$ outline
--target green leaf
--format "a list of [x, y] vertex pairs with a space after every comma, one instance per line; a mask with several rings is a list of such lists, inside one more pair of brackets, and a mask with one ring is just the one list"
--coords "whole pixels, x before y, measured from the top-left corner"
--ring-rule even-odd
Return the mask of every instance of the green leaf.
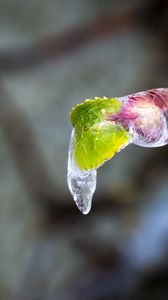
[[119, 151], [122, 148], [128, 144], [129, 138], [128, 132], [119, 126], [113, 125], [107, 121], [101, 124], [101, 123], [94, 126], [88, 130], [84, 131], [82, 135], [78, 133], [76, 134], [75, 153], [75, 157], [76, 161], [80, 168], [85, 170], [90, 169], [97, 168], [101, 165], [107, 160], [113, 157], [115, 153]]
[[129, 135], [127, 131], [121, 126], [112, 121], [107, 120], [107, 115], [111, 114], [115, 114], [119, 112], [122, 105], [120, 101], [116, 98], [96, 98], [92, 100], [87, 100], [83, 103], [76, 106], [72, 111], [70, 115], [71, 120], [72, 124], [75, 129], [75, 146], [74, 153], [76, 162], [80, 168], [86, 170], [90, 169], [97, 168], [101, 165], [107, 160], [113, 157], [113, 155], [125, 146], [126, 146], [129, 140]]

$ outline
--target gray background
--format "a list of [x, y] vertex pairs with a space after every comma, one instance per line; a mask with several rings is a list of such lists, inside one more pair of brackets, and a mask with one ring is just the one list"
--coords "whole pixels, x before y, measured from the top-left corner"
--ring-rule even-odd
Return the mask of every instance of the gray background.
[[168, 23], [168, 8], [167, 1], [158, 1], [72, 0], [4, 0], [0, 0], [0, 165], [0, 299], [58, 300], [159, 299], [167, 299], [168, 295], [168, 183], [168, 157], [167, 146], [155, 149], [146, 149], [131, 145], [118, 154], [98, 171], [98, 182], [91, 212], [88, 216], [83, 216], [77, 209], [69, 193], [66, 180], [67, 155], [71, 129], [69, 118], [69, 112], [73, 106], [87, 98], [98, 96], [120, 96], [155, 87], [168, 87]]

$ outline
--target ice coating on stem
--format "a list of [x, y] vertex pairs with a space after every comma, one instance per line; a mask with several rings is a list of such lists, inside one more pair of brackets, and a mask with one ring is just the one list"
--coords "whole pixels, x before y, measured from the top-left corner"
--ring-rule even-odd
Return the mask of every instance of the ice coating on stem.
[[115, 119], [116, 122], [122, 124], [131, 134], [133, 138], [132, 141], [135, 144], [144, 147], [157, 147], [166, 145], [168, 142], [168, 89], [164, 88], [160, 88], [141, 92], [123, 97], [119, 99], [123, 102], [122, 108], [119, 114], [115, 116], [111, 116], [112, 119]]
[[70, 115], [73, 128], [70, 142], [68, 162], [68, 185], [75, 202], [82, 213], [86, 214], [91, 210], [92, 197], [96, 187], [96, 181], [97, 169], [106, 161], [112, 158], [116, 153], [124, 148], [131, 143], [144, 147], [158, 147], [168, 144], [168, 89], [161, 88], [146, 91], [118, 98], [100, 98], [90, 99], [74, 107]]
[[77, 165], [74, 158], [74, 149], [75, 137], [74, 128], [72, 131], [69, 148], [68, 159], [68, 171], [67, 178], [69, 189], [75, 201], [77, 206], [82, 213], [85, 214], [89, 213], [90, 209], [91, 209], [92, 199], [93, 194], [96, 188], [96, 184], [97, 172], [95, 169], [91, 170], [81, 170]]

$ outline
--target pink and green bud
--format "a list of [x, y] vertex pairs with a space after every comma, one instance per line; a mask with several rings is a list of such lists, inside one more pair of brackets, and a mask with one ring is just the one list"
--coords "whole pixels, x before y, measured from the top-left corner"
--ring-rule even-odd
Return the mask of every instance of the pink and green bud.
[[87, 100], [73, 108], [70, 116], [73, 127], [70, 143], [68, 159], [68, 167], [67, 180], [70, 191], [78, 207], [82, 213], [86, 214], [90, 211], [93, 194], [96, 188], [96, 179], [98, 167], [111, 158], [128, 144], [133, 143], [145, 147], [156, 147], [168, 144], [168, 89], [154, 89], [119, 98], [96, 98], [92, 100]]

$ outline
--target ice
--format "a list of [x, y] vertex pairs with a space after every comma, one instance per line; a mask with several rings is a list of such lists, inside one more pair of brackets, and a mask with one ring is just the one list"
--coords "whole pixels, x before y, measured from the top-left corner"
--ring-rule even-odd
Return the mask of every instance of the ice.
[[139, 114], [139, 115], [137, 119], [138, 126], [135, 121], [135, 123], [130, 123], [130, 125], [128, 129], [129, 132], [132, 136], [132, 143], [142, 147], [149, 147], [151, 148], [163, 146], [167, 144], [168, 144], [168, 112], [160, 112], [157, 108], [149, 107], [148, 110], [143, 113]]
[[[77, 165], [75, 161], [74, 153], [75, 135], [75, 129], [73, 129], [72, 132], [69, 146], [67, 178], [69, 189], [79, 210], [84, 214], [88, 214], [91, 208], [93, 194], [94, 194], [96, 187], [97, 170], [93, 169], [85, 171], [80, 169]], [[148, 115], [142, 114], [141, 113], [139, 118], [143, 126], [138, 128], [135, 123], [131, 123], [128, 129], [131, 136], [131, 138], [128, 144], [132, 143], [144, 147], [155, 147], [162, 146], [168, 143], [168, 113], [161, 113], [159, 116], [159, 122], [155, 122], [155, 115], [153, 110], [149, 111], [148, 109]]]
[[88, 214], [91, 208], [93, 194], [96, 188], [96, 184], [97, 172], [95, 169], [84, 171], [86, 170], [82, 170], [76, 165], [74, 157], [74, 151], [75, 133], [73, 128], [72, 132], [69, 146], [68, 161], [68, 170], [67, 176], [68, 186], [71, 193], [77, 206], [82, 213], [84, 214]]
[[[168, 144], [168, 89], [162, 89], [156, 89], [145, 91], [130, 95], [119, 98], [122, 103], [122, 111], [125, 113], [122, 115], [126, 116], [127, 126], [128, 131], [132, 137], [132, 143], [144, 147], [159, 147]], [[131, 114], [136, 115], [136, 119], [131, 119]], [[125, 121], [124, 116], [122, 120], [122, 124], [123, 126]], [[127, 117], [130, 116], [130, 119]]]
[[[113, 123], [113, 126], [119, 126], [127, 131], [129, 138], [127, 144], [123, 144], [117, 152], [125, 148], [129, 144], [135, 144], [142, 147], [159, 147], [168, 144], [168, 89], [154, 89], [118, 98], [122, 106], [119, 112], [110, 114], [103, 109], [99, 112], [102, 118], [105, 118], [98, 125], [103, 125], [110, 121]], [[74, 153], [75, 147], [75, 128], [72, 131], [69, 148], [68, 165], [68, 171], [67, 180], [70, 191], [80, 211], [84, 214], [86, 214], [90, 211], [92, 202], [92, 197], [96, 187], [97, 169], [86, 170], [82, 170], [77, 166]], [[96, 118], [92, 110], [88, 110], [89, 118]], [[83, 121], [83, 117], [79, 115], [81, 123]], [[107, 101], [107, 98], [102, 98], [102, 101]], [[94, 105], [97, 105], [96, 100]]]

